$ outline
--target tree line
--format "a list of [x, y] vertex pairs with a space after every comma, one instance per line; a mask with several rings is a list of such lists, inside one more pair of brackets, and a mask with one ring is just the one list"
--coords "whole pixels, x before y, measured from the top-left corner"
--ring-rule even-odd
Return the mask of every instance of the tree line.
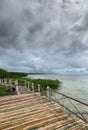
[[20, 72], [9, 72], [3, 69], [0, 69], [0, 78], [18, 78], [25, 77], [29, 74], [26, 73]]

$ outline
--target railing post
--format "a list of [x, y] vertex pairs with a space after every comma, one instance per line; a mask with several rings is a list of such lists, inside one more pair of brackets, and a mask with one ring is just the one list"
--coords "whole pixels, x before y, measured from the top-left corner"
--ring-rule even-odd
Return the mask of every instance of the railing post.
[[25, 82], [25, 89], [27, 87], [26, 84], [26, 79]]
[[7, 84], [7, 79], [4, 80], [5, 84]]
[[1, 77], [1, 83], [3, 83], [3, 79]]
[[30, 88], [30, 85], [28, 80], [28, 88]]
[[11, 87], [12, 83], [12, 81], [13, 80], [9, 79], [9, 83], [10, 91], [12, 91], [12, 85]]
[[16, 80], [15, 83], [16, 87], [16, 91], [17, 95], [21, 93], [19, 93], [18, 84], [18, 80]]
[[1, 78], [0, 80], [0, 86], [1, 84]]
[[1, 80], [1, 84], [3, 87], [3, 77]]
[[12, 84], [12, 80], [10, 78], [9, 82], [10, 86]]
[[3, 86], [4, 84], [4, 77], [2, 80]]
[[3, 85], [3, 79], [1, 77], [1, 85]]
[[36, 85], [38, 86], [39, 97], [41, 95], [40, 84]]
[[28, 80], [28, 89], [30, 89], [30, 82]]
[[3, 77], [2, 79], [2, 84], [3, 82]]
[[33, 82], [31, 86], [32, 88], [32, 92], [34, 92], [34, 84]]
[[47, 86], [47, 90], [46, 95], [47, 93], [48, 100], [50, 100], [50, 96], [49, 98], [50, 94], [50, 88], [51, 87]]
[[5, 78], [4, 80], [4, 84], [7, 89], [7, 79]]

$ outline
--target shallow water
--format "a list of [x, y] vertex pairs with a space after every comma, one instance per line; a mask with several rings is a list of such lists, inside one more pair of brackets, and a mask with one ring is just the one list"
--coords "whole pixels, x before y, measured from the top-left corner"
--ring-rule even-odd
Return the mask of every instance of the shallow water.
[[62, 83], [60, 88], [59, 86], [56, 90], [57, 92], [61, 92], [72, 97], [80, 100], [84, 102], [88, 103], [88, 75], [29, 75], [30, 78], [34, 78], [47, 79], [57, 79], [61, 81]]

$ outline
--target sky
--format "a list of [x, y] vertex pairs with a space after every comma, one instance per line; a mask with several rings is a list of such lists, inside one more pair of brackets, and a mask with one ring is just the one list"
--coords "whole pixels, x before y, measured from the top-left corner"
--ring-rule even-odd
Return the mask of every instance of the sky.
[[36, 73], [54, 73], [58, 74], [81, 73], [88, 73], [88, 1], [86, 0], [0, 0], [0, 68], [2, 68], [8, 71], [18, 71]]

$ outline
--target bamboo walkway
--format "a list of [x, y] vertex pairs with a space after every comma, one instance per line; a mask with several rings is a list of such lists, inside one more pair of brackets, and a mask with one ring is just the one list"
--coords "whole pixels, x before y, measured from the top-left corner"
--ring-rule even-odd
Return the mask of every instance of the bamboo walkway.
[[[88, 124], [87, 124], [81, 120], [74, 116], [63, 113], [63, 112], [60, 106], [56, 103], [52, 101], [51, 102], [47, 100], [48, 99], [44, 96], [40, 96], [39, 93], [29, 93], [28, 95], [25, 90], [25, 92], [26, 94], [22, 94], [11, 96], [0, 97], [0, 130], [88, 130]], [[23, 91], [21, 92], [23, 93]]]
[[20, 86], [18, 86], [19, 93], [22, 94], [29, 94], [30, 92], [30, 90], [28, 88]]

